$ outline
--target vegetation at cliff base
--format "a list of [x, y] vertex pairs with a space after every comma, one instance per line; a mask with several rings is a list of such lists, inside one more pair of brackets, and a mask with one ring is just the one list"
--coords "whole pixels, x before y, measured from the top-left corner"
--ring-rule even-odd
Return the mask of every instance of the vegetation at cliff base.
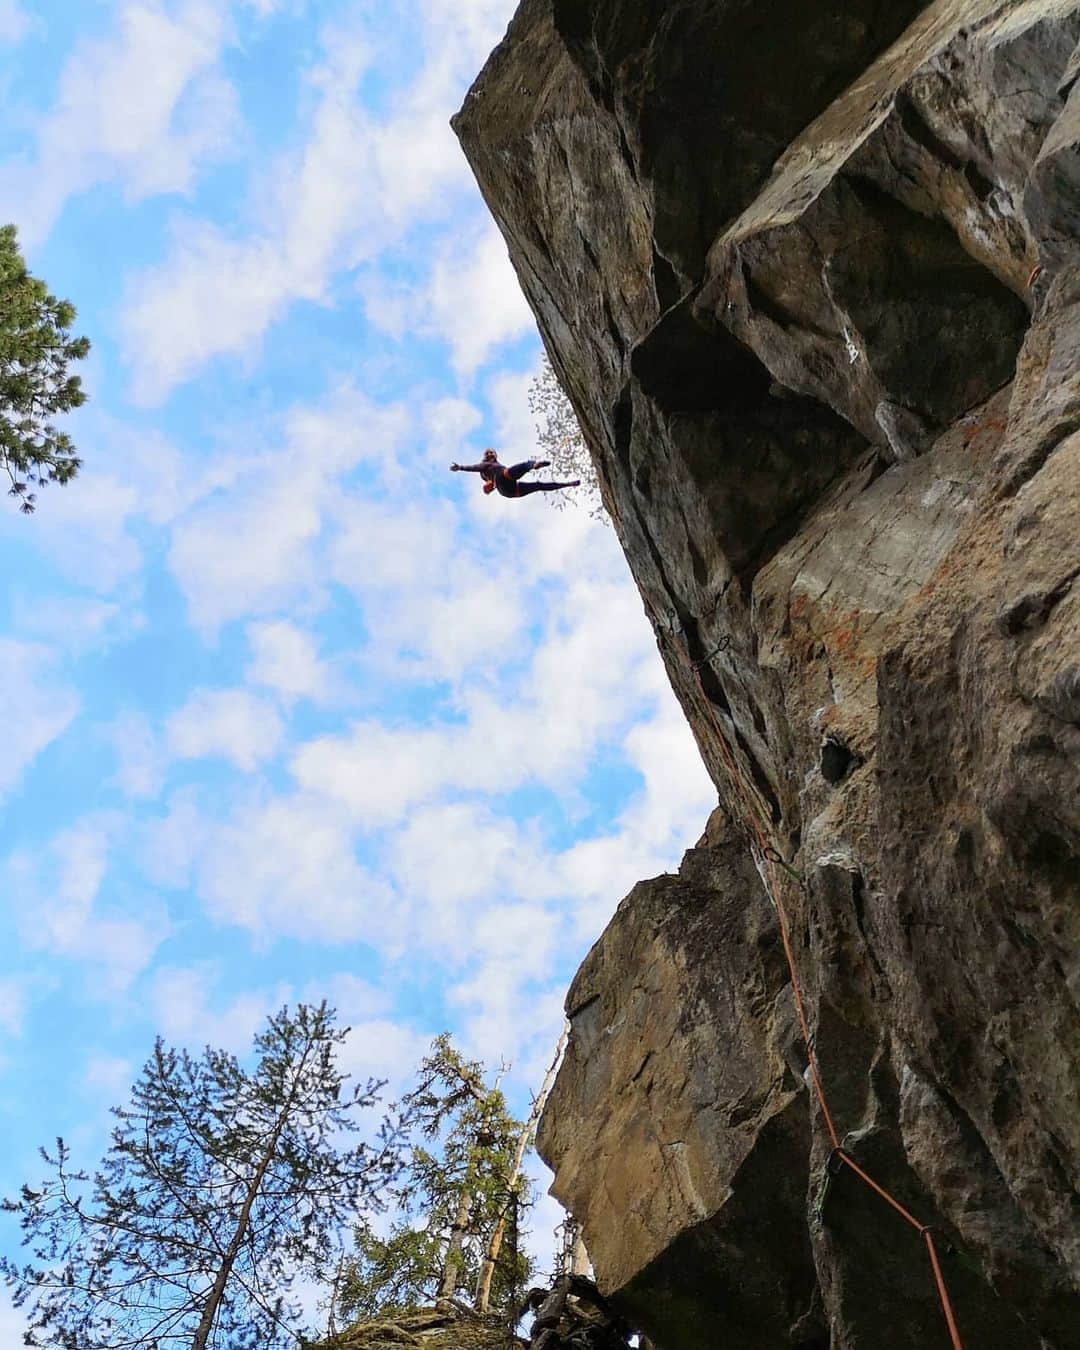
[[377, 1207], [398, 1169], [400, 1135], [389, 1121], [367, 1131], [369, 1141], [348, 1145], [348, 1136], [367, 1124], [379, 1084], [349, 1084], [336, 1065], [336, 1050], [348, 1032], [335, 1026], [335, 1013], [323, 1003], [274, 1014], [254, 1042], [256, 1065], [249, 1073], [232, 1054], [208, 1048], [199, 1059], [157, 1041], [125, 1107], [116, 1108], [110, 1146], [93, 1175], [73, 1167], [68, 1146], [59, 1139], [53, 1152], [41, 1151], [51, 1175], [36, 1188], [26, 1187], [3, 1207], [18, 1216], [32, 1260], [20, 1267], [6, 1258], [0, 1264], [18, 1306], [28, 1310], [28, 1345], [101, 1350], [273, 1350], [298, 1343], [303, 1311], [290, 1291], [298, 1275], [322, 1280], [336, 1264], [339, 1232], [368, 1208]]
[[382, 1083], [350, 1084], [337, 1067], [337, 1051], [347, 1034], [325, 1003], [277, 1012], [255, 1038], [250, 1071], [234, 1055], [207, 1047], [198, 1058], [157, 1041], [125, 1105], [115, 1108], [110, 1146], [93, 1174], [77, 1168], [63, 1139], [41, 1154], [50, 1174], [1, 1206], [19, 1219], [29, 1261], [0, 1260], [0, 1271], [28, 1320], [27, 1345], [83, 1350], [282, 1350], [313, 1334], [305, 1310], [320, 1293], [326, 1333], [432, 1307], [473, 1308], [483, 1328], [509, 1327], [521, 1306], [533, 1265], [522, 1247], [522, 1219], [533, 1198], [523, 1165], [566, 1038], [524, 1122], [510, 1114], [498, 1079], [489, 1083], [483, 1065], [460, 1054], [447, 1034], [437, 1037], [400, 1104], [380, 1120], [372, 1115]]
[[18, 244], [15, 226], [0, 226], [0, 462], [9, 479], [9, 494], [18, 499], [22, 510], [28, 514], [36, 508], [36, 494], [32, 489], [52, 482], [64, 484], [76, 474], [81, 464], [70, 437], [55, 426], [52, 419], [86, 402], [79, 375], [69, 374], [69, 363], [86, 358], [91, 345], [86, 337], [73, 337], [69, 332], [77, 314], [71, 303], [51, 295], [45, 283], [29, 274]]
[[373, 1317], [391, 1309], [416, 1309], [460, 1292], [481, 1311], [508, 1311], [521, 1298], [531, 1266], [519, 1243], [521, 1218], [531, 1199], [528, 1181], [521, 1175], [521, 1162], [533, 1125], [512, 1118], [499, 1085], [486, 1083], [482, 1064], [464, 1058], [446, 1035], [438, 1037], [418, 1070], [417, 1083], [402, 1104], [419, 1138], [405, 1164], [396, 1196], [401, 1212], [387, 1235], [382, 1235], [367, 1223], [356, 1228], [356, 1254], [346, 1269], [340, 1291], [340, 1313], [349, 1318]]

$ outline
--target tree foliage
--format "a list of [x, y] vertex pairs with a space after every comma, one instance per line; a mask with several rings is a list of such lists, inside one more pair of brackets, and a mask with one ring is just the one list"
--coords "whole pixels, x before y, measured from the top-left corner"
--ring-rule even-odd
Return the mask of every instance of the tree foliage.
[[532, 380], [529, 390], [529, 407], [534, 418], [537, 442], [542, 458], [549, 460], [558, 478], [581, 479], [582, 490], [572, 498], [560, 493], [548, 494], [548, 501], [557, 509], [562, 509], [572, 500], [584, 502], [593, 518], [604, 522], [609, 518], [603, 504], [596, 472], [579, 422], [569, 399], [562, 388], [548, 357], [544, 355], [538, 375]]
[[86, 358], [90, 345], [86, 337], [72, 337], [69, 331], [77, 315], [73, 305], [50, 294], [44, 282], [30, 276], [18, 245], [15, 226], [0, 227], [0, 461], [10, 480], [9, 492], [28, 514], [35, 509], [36, 496], [30, 486], [42, 487], [50, 482], [67, 483], [81, 465], [69, 436], [55, 427], [52, 419], [81, 405], [86, 400], [79, 376], [68, 373], [69, 363]]
[[324, 1278], [332, 1266], [339, 1232], [379, 1200], [397, 1172], [400, 1129], [384, 1121], [368, 1142], [349, 1142], [377, 1098], [379, 1083], [349, 1084], [336, 1065], [336, 1051], [347, 1032], [335, 1027], [335, 1013], [324, 1004], [278, 1012], [255, 1039], [256, 1067], [248, 1073], [234, 1056], [208, 1047], [200, 1058], [166, 1047], [159, 1037], [126, 1106], [115, 1108], [110, 1148], [93, 1176], [73, 1168], [68, 1147], [59, 1139], [54, 1153], [41, 1150], [51, 1174], [37, 1190], [25, 1185], [18, 1200], [4, 1202], [4, 1208], [18, 1214], [32, 1259], [21, 1267], [5, 1259], [0, 1268], [31, 1320], [28, 1344], [74, 1350], [173, 1350], [271, 1350], [296, 1343], [302, 1317], [290, 1287], [300, 1271]]
[[[462, 1291], [471, 1299], [478, 1283], [491, 1234], [509, 1207], [514, 1217], [530, 1202], [527, 1181], [514, 1174], [515, 1153], [523, 1125], [511, 1116], [500, 1088], [486, 1083], [482, 1064], [463, 1058], [446, 1034], [437, 1038], [419, 1070], [416, 1086], [403, 1100], [412, 1127], [419, 1135], [395, 1192], [401, 1213], [385, 1238], [364, 1224], [356, 1232], [356, 1255], [343, 1281], [341, 1311], [354, 1317], [370, 1317], [392, 1310], [413, 1309]], [[495, 1270], [490, 1306], [505, 1310], [520, 1296], [529, 1275], [528, 1259], [519, 1250], [516, 1227]]]
[[414, 1310], [432, 1303], [437, 1296], [439, 1276], [446, 1245], [444, 1235], [435, 1227], [413, 1225], [407, 1218], [395, 1220], [388, 1235], [382, 1238], [368, 1223], [358, 1226], [355, 1232], [355, 1252], [344, 1273], [338, 1297], [338, 1309], [347, 1319], [365, 1319], [393, 1312]]

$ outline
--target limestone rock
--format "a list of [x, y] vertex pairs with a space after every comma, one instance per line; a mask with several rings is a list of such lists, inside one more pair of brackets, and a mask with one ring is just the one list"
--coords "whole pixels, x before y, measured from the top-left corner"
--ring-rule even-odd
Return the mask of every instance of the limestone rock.
[[822, 0], [525, 0], [454, 122], [589, 442], [603, 493], [672, 681], [720, 794], [721, 807], [679, 873], [634, 888], [569, 991], [571, 1045], [539, 1135], [559, 1196], [582, 1224], [600, 1287], [663, 1350], [916, 1347], [947, 1342], [923, 1239], [847, 1168], [829, 1176], [830, 1139], [812, 1086], [775, 914], [761, 876], [776, 878], [829, 1106], [852, 1157], [936, 1233], [965, 1345], [1066, 1349], [1080, 1324], [1080, 80], [1080, 0]]

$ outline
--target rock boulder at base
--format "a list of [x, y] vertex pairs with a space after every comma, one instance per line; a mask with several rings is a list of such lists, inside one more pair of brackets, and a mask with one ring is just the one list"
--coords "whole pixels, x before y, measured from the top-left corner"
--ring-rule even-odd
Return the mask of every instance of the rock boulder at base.
[[519, 1350], [524, 1344], [506, 1327], [506, 1319], [498, 1316], [483, 1316], [452, 1300], [446, 1300], [434, 1307], [385, 1312], [382, 1316], [362, 1319], [345, 1331], [321, 1343], [311, 1350]]

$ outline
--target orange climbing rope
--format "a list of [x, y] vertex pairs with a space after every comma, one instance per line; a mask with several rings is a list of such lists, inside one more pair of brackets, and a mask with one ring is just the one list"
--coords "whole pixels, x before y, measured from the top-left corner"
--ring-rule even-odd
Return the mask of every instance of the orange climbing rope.
[[832, 1147], [833, 1154], [923, 1237], [929, 1255], [933, 1276], [953, 1350], [964, 1350], [930, 1227], [921, 1223], [893, 1196], [867, 1173], [841, 1146], [817, 1062], [799, 980], [785, 912], [781, 901], [774, 861], [783, 857], [766, 839], [758, 803], [753, 798], [717, 718], [712, 700], [706, 690], [700, 674], [701, 662], [692, 662], [694, 676], [716, 734], [717, 744], [730, 780], [744, 804], [756, 866], [767, 894], [775, 910], [790, 977], [794, 1001], [816, 1096]]

